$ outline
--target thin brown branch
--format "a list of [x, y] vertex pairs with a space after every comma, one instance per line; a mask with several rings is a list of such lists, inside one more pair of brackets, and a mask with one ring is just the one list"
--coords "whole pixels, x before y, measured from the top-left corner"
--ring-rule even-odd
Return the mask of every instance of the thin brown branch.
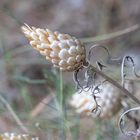
[[140, 105], [140, 100], [138, 99], [134, 96], [127, 90], [114, 80], [105, 74], [101, 71], [96, 68], [97, 67], [91, 66], [96, 73], [100, 75], [109, 82], [115, 86], [122, 91], [123, 94], [129, 97], [133, 100], [138, 104]]
[[38, 103], [40, 104], [37, 104], [35, 108], [32, 110], [30, 114], [31, 118], [35, 118], [37, 115], [41, 113], [46, 106], [54, 97], [52, 95], [48, 95], [44, 98], [43, 98], [41, 102]]

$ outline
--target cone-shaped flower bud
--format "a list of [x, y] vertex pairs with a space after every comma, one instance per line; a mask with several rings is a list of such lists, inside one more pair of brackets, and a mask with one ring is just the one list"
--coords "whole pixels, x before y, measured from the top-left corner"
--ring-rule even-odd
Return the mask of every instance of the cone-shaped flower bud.
[[77, 39], [67, 34], [62, 34], [58, 32], [52, 32], [51, 30], [47, 29], [43, 29], [32, 27], [30, 27], [27, 25], [21, 27], [23, 32], [30, 42], [31, 46], [37, 50], [43, 55], [45, 56], [47, 60], [51, 61], [55, 67], [59, 67], [61, 70], [68, 71], [73, 71], [79, 68], [85, 60], [85, 46]]

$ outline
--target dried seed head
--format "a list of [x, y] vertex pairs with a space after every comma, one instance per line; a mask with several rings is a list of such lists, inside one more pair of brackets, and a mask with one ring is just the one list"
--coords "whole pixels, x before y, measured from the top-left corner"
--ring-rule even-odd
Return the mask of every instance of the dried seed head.
[[100, 94], [100, 97], [102, 97], [97, 99], [98, 104], [102, 107], [101, 110], [100, 118], [109, 118], [116, 114], [121, 108], [121, 102], [123, 95], [120, 90], [112, 85], [113, 84], [108, 83], [104, 83], [102, 86], [102, 90]]
[[92, 110], [96, 109], [97, 105], [96, 107], [96, 103], [94, 99], [91, 94], [88, 93], [84, 91], [82, 91], [82, 93], [75, 92], [77, 93], [73, 94], [72, 99], [70, 103], [72, 106], [76, 108], [76, 112], [78, 113], [82, 113], [85, 114], [86, 112], [86, 115], [91, 115]]
[[98, 96], [100, 98], [96, 98], [97, 104], [96, 103], [92, 95], [92, 94], [91, 90], [87, 91], [83, 91], [80, 93], [75, 93], [72, 98], [71, 105], [77, 109], [76, 111], [79, 113], [85, 113], [89, 115], [96, 116], [91, 112], [96, 109], [97, 105], [98, 104], [101, 108], [101, 112], [98, 118], [107, 119], [111, 117], [117, 113], [120, 109], [121, 107], [121, 103], [122, 95], [118, 89], [111, 84], [106, 82], [101, 87], [101, 91]]
[[55, 67], [59, 67], [61, 70], [68, 71], [73, 71], [79, 68], [85, 60], [85, 46], [77, 39], [67, 34], [62, 34], [58, 32], [52, 32], [51, 30], [47, 29], [43, 29], [32, 27], [30, 27], [27, 25], [21, 27], [22, 31], [28, 39], [30, 42], [31, 46], [37, 50], [43, 55], [45, 56], [47, 60], [51, 61]]
[[7, 132], [3, 134], [0, 134], [0, 140], [39, 140], [39, 138], [37, 137], [33, 137], [27, 134], [21, 134], [9, 133]]

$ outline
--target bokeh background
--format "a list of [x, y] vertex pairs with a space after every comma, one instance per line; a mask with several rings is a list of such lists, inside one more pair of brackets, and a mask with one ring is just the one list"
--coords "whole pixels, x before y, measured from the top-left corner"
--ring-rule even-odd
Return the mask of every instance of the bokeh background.
[[[137, 69], [139, 72], [140, 65], [139, 61], [140, 57], [140, 29], [138, 28], [132, 31], [131, 30], [134, 26], [138, 27], [140, 23], [140, 0], [0, 0], [0, 95], [4, 98], [14, 111], [15, 113], [29, 130], [43, 139], [53, 140], [58, 139], [60, 130], [59, 125], [59, 120], [57, 116], [58, 112], [54, 108], [54, 99], [52, 96], [56, 95], [59, 90], [60, 77], [57, 71], [53, 68], [51, 64], [31, 48], [21, 31], [20, 28], [24, 23], [41, 28], [48, 28], [54, 31], [56, 30], [63, 33], [67, 33], [81, 39], [85, 43], [87, 50], [96, 43], [102, 44], [108, 47], [113, 57], [121, 57], [127, 54], [131, 55], [135, 59]], [[72, 78], [72, 73], [63, 72], [64, 90], [65, 94], [68, 120], [68, 129], [66, 129], [67, 137], [68, 140], [74, 139], [79, 140], [109, 139], [114, 140], [127, 138], [122, 136], [117, 126], [117, 119], [112, 119], [112, 121], [101, 121], [88, 117], [81, 117], [74, 112], [68, 105], [69, 100], [71, 99], [71, 95], [75, 92], [74, 84]], [[0, 105], [0, 132], [21, 132], [23, 131], [13, 117], [5, 104], [1, 100]], [[102, 35], [112, 33], [118, 31], [122, 31], [127, 28], [131, 31], [126, 34], [120, 35], [118, 37], [112, 38], [106, 40], [102, 39]], [[93, 55], [93, 61], [100, 59], [107, 60], [105, 52], [97, 49]], [[113, 68], [120, 70], [120, 65], [107, 61], [105, 62]], [[40, 103], [45, 100], [45, 103], [40, 108]], [[93, 39], [89, 39], [89, 37], [94, 37]], [[39, 109], [37, 109], [39, 105]]]

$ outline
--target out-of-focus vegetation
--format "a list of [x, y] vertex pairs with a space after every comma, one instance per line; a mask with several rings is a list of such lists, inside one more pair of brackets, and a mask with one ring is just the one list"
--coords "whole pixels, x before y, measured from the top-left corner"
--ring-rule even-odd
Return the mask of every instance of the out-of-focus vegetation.
[[[21, 32], [20, 28], [22, 24], [26, 23], [37, 27], [48, 28], [73, 35], [84, 40], [83, 38], [99, 36], [99, 38], [93, 42], [86, 43], [87, 50], [88, 52], [89, 47], [96, 43], [103, 44], [108, 47], [112, 55], [121, 57], [127, 54], [131, 55], [135, 59], [137, 71], [140, 69], [140, 65], [139, 61], [140, 57], [140, 29], [128, 33], [108, 40], [101, 40], [100, 35], [123, 30], [124, 29], [140, 23], [140, 0], [129, 0], [125, 1], [119, 0], [59, 0], [0, 0], [0, 93], [1, 97], [0, 106], [0, 132], [23, 132], [21, 125], [23, 125], [27, 128], [29, 133], [33, 133], [43, 139], [53, 140], [58, 139], [65, 139], [66, 136], [68, 140], [97, 140], [108, 139], [106, 140], [129, 139], [121, 135], [117, 126], [117, 122], [118, 116], [109, 120], [104, 120], [94, 119], [90, 117], [81, 116], [75, 113], [74, 109], [68, 105], [73, 93], [76, 91], [72, 79], [72, 74], [67, 72], [61, 73], [57, 70], [53, 68], [51, 64], [47, 61], [29, 46], [27, 41]], [[118, 65], [107, 61], [105, 52], [97, 49], [93, 55], [93, 62], [99, 59], [106, 60], [104, 62], [111, 66], [113, 70], [113, 77], [120, 70]], [[137, 80], [135, 86], [135, 91], [140, 98], [138, 90], [139, 83]], [[63, 113], [62, 110], [66, 110]], [[134, 81], [138, 79], [133, 79]]]

